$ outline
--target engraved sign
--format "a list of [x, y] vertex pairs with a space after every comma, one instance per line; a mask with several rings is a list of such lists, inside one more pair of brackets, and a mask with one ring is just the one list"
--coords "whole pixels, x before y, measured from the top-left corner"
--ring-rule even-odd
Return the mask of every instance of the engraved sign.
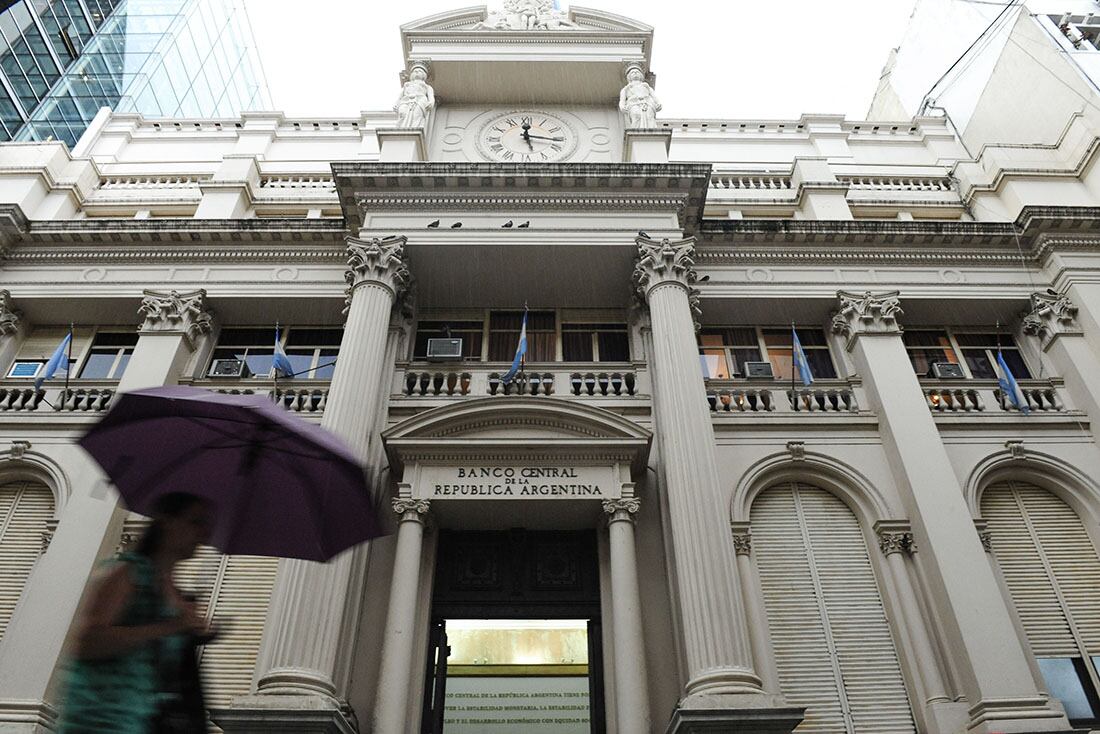
[[591, 732], [588, 676], [548, 677], [448, 676], [444, 720], [446, 732], [458, 734], [510, 734], [516, 732], [527, 734], [587, 734]]
[[415, 497], [431, 499], [527, 499], [572, 500], [583, 499], [598, 500], [618, 498], [622, 492], [614, 468], [608, 466], [542, 465], [471, 465], [467, 466], [423, 466], [413, 493]]

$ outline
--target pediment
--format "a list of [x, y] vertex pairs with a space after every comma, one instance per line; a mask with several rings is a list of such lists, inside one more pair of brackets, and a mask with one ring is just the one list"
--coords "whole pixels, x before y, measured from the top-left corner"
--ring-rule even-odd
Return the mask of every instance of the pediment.
[[490, 8], [484, 5], [452, 10], [422, 18], [400, 26], [403, 33], [442, 31], [480, 31], [499, 32], [514, 31], [530, 33], [581, 31], [596, 31], [608, 33], [652, 33], [652, 27], [633, 19], [599, 10], [576, 7], [561, 15], [576, 27], [541, 28], [522, 30], [509, 27], [495, 27], [497, 18], [508, 20], [504, 8]]
[[385, 431], [381, 436], [392, 462], [400, 466], [408, 459], [430, 455], [436, 457], [474, 455], [520, 456], [527, 452], [556, 453], [605, 459], [628, 464], [637, 469], [644, 467], [651, 439], [650, 432], [632, 421], [612, 412], [577, 401], [545, 397], [521, 396], [503, 396], [467, 400], [427, 411], [409, 418]]

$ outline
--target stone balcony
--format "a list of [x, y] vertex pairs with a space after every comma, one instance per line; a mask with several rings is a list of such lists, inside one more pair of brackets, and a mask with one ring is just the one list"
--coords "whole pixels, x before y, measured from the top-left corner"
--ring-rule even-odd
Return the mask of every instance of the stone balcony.
[[866, 398], [859, 378], [820, 380], [809, 386], [776, 380], [756, 381], [740, 379], [734, 380], [706, 380], [706, 397], [709, 408], [716, 419], [741, 419], [784, 422], [853, 420], [874, 422], [874, 416], [866, 408]]
[[109, 407], [117, 389], [118, 380], [91, 380], [75, 379], [70, 381], [67, 390], [62, 380], [52, 380], [40, 389], [36, 389], [32, 381], [24, 379], [0, 379], [0, 419], [32, 414], [38, 419], [52, 415], [63, 416], [67, 419], [83, 417], [94, 418], [106, 411]]
[[[996, 380], [943, 380], [921, 379], [921, 386], [927, 405], [939, 422], [956, 422], [972, 420], [1018, 423], [1023, 417], [1020, 411], [1001, 390]], [[1059, 378], [1020, 380], [1019, 385], [1027, 402], [1028, 410], [1028, 420], [1040, 417], [1088, 422], [1084, 413], [1075, 409], [1066, 392], [1063, 380]]]

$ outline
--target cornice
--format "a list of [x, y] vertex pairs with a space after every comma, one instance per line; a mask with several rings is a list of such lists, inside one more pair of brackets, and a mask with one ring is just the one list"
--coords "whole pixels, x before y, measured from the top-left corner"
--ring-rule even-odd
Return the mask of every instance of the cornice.
[[452, 195], [442, 191], [435, 195], [401, 194], [361, 195], [357, 201], [359, 206], [366, 206], [374, 210], [401, 210], [413, 207], [423, 210], [490, 210], [504, 208], [520, 208], [526, 210], [569, 210], [586, 209], [649, 210], [655, 208], [667, 208], [681, 211], [688, 205], [687, 193], [676, 195], [612, 194], [564, 195], [532, 195], [476, 194]]
[[311, 263], [343, 265], [344, 249], [341, 239], [313, 247], [265, 247], [231, 246], [216, 248], [204, 245], [188, 246], [170, 246], [166, 244], [145, 246], [84, 249], [33, 244], [21, 246], [12, 251], [6, 261], [12, 265], [78, 263], [82, 264], [143, 263], [164, 264], [166, 256], [170, 256], [173, 263], [190, 262], [235, 263]]
[[710, 164], [636, 164], [602, 163], [538, 164], [333, 162], [331, 169], [349, 230], [356, 231], [363, 225], [362, 204], [374, 205], [375, 200], [404, 200], [484, 203], [513, 200], [524, 206], [531, 202], [558, 207], [562, 201], [572, 201], [591, 206], [606, 206], [613, 202], [631, 207], [650, 206], [662, 198], [679, 213], [681, 225], [686, 232], [694, 231], [702, 218], [711, 170]]

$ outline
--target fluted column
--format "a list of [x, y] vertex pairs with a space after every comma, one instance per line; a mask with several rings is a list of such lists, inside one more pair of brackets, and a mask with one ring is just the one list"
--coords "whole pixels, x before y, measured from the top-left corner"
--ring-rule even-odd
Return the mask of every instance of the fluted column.
[[[312, 696], [334, 706], [344, 695], [337, 674], [341, 646], [352, 642], [340, 639], [349, 598], [359, 581], [356, 577], [357, 555], [366, 551], [361, 547], [348, 550], [324, 564], [297, 560], [281, 560], [267, 625], [265, 629], [258, 668], [257, 694]], [[347, 248], [348, 316], [321, 425], [341, 438], [364, 459], [368, 456], [371, 433], [376, 424], [379, 401], [379, 385], [386, 371], [385, 359], [391, 308], [402, 295], [410, 278], [404, 254], [404, 237], [367, 240], [349, 238]]]
[[1026, 651], [1018, 638], [1009, 608], [976, 535], [964, 494], [902, 341], [898, 318], [902, 313], [898, 293], [852, 293], [838, 292], [838, 310], [832, 321], [832, 329], [843, 337], [866, 387], [872, 409], [878, 418], [884, 450], [915, 535], [922, 543], [922, 565], [932, 589], [932, 600], [944, 622], [947, 644], [958, 665], [963, 691], [969, 703], [968, 722], [955, 722], [972, 734], [1011, 731], [1060, 731], [1068, 728], [1065, 716], [1052, 707], [1037, 688]]
[[771, 651], [766, 613], [763, 608], [756, 571], [751, 556], [751, 534], [746, 523], [739, 523], [740, 527], [734, 529], [733, 538], [739, 579], [744, 603], [751, 646], [756, 671], [761, 678], [767, 691], [773, 693], [780, 693], [780, 688], [777, 671], [771, 659]]
[[623, 732], [649, 732], [651, 727], [648, 694], [645, 650], [635, 545], [634, 516], [640, 505], [639, 500], [632, 497], [603, 501], [604, 511], [609, 514], [608, 524], [610, 565], [616, 719], [619, 730]]
[[914, 552], [915, 546], [912, 533], [907, 529], [880, 522], [876, 527], [880, 550], [885, 556], [898, 598], [901, 615], [901, 625], [910, 640], [918, 673], [922, 682], [925, 704], [947, 702], [951, 700], [946, 694], [946, 689], [937, 659], [906, 564], [906, 557]]
[[639, 238], [634, 281], [638, 293], [648, 305], [652, 325], [653, 352], [650, 356], [655, 381], [654, 398], [657, 435], [663, 462], [671, 527], [672, 551], [687, 673], [686, 696], [761, 693], [760, 680], [754, 672], [732, 545], [728, 536], [727, 511], [722, 496], [711, 417], [705, 401], [705, 388], [697, 360], [694, 317], [698, 312], [693, 261], [694, 239], [673, 241]]
[[406, 722], [409, 690], [414, 652], [416, 614], [425, 518], [430, 506], [429, 500], [405, 498], [393, 500], [393, 509], [400, 517], [389, 600], [383, 639], [383, 646], [374, 714], [373, 734], [404, 734], [417, 728], [420, 722]]
[[[127, 513], [90, 459], [80, 456], [80, 462], [66, 467], [71, 479], [71, 494], [59, 509], [59, 523], [46, 553], [40, 558], [28, 580], [21, 599], [0, 644], [0, 732], [42, 732], [35, 722], [51, 723], [54, 714], [52, 702], [57, 693], [59, 663], [81, 599], [99, 561], [115, 552]], [[212, 311], [208, 308], [205, 291], [184, 292], [146, 290], [137, 313], [143, 318], [135, 348], [117, 388], [121, 392], [177, 383], [200, 343], [212, 330]], [[0, 334], [12, 321], [0, 310]]]

